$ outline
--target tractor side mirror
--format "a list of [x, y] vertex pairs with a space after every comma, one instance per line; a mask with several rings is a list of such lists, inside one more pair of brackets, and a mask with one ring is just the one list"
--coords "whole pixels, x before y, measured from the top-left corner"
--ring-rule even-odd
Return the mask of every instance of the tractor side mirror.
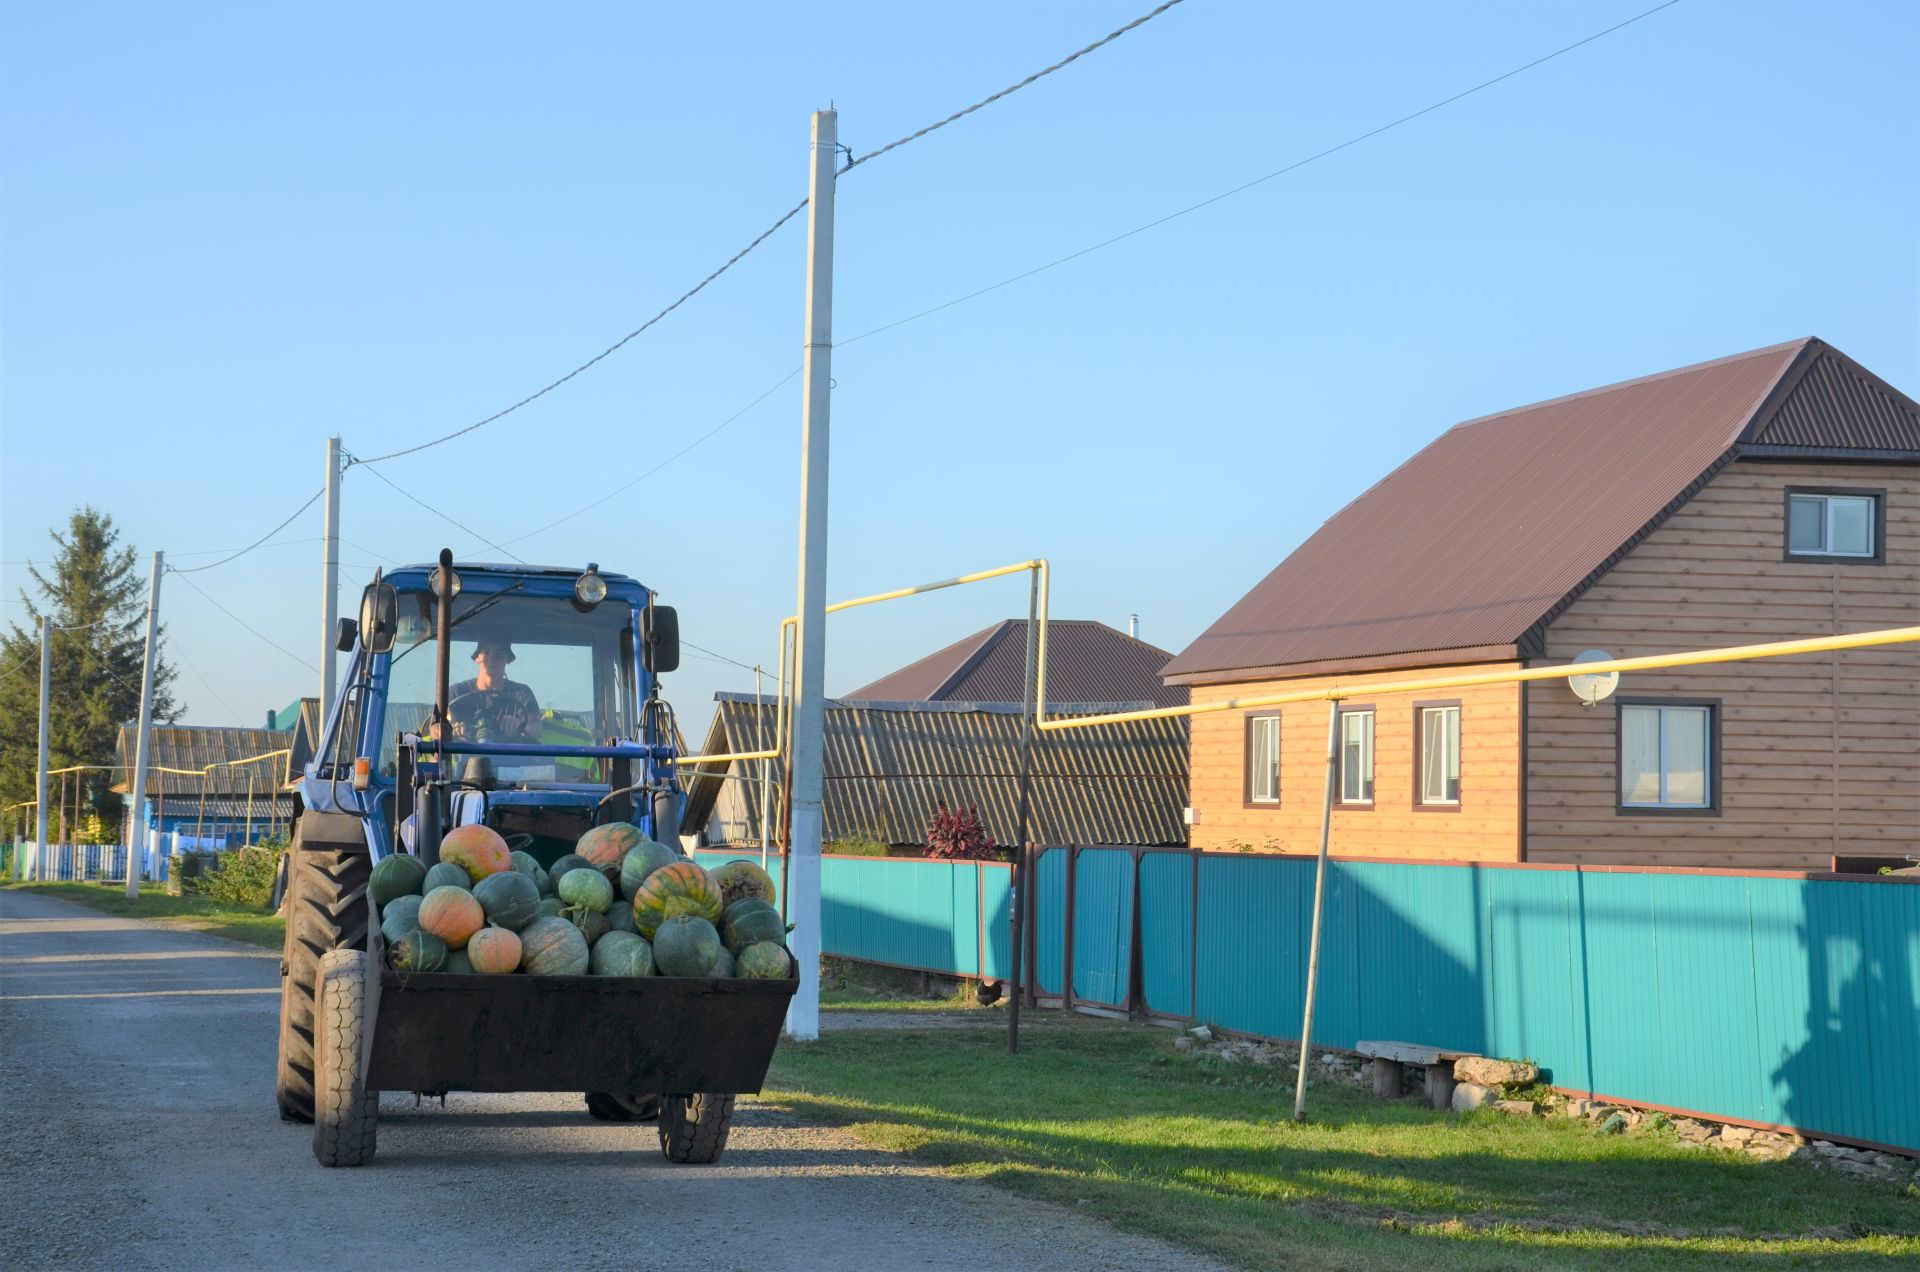
[[346, 618], [340, 618], [338, 623], [335, 641], [335, 650], [342, 652], [350, 652], [353, 648], [358, 635], [358, 624], [354, 619]]
[[651, 605], [644, 612], [642, 640], [643, 662], [646, 670], [653, 676], [677, 671], [680, 659], [680, 643], [676, 609], [667, 606]]
[[358, 634], [365, 648], [372, 653], [385, 653], [390, 651], [394, 643], [397, 627], [398, 614], [397, 595], [392, 585], [377, 580], [364, 589], [358, 623]]

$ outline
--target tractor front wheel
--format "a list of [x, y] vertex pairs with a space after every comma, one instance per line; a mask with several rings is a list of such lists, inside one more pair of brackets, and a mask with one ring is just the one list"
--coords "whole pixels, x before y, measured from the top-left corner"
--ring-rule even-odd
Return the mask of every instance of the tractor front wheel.
[[368, 1024], [366, 1009], [368, 956], [361, 950], [334, 950], [320, 959], [317, 1003], [316, 1055], [317, 1059], [312, 1151], [323, 1167], [352, 1167], [366, 1164], [376, 1154], [378, 1093], [367, 1088], [364, 1061]]

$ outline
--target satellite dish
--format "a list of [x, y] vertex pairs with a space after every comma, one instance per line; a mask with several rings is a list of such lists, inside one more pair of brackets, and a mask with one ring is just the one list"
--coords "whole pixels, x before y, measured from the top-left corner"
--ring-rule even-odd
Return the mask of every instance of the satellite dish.
[[[1586, 707], [1591, 707], [1611, 696], [1617, 688], [1619, 680], [1619, 672], [1601, 673], [1576, 673], [1568, 677], [1569, 686]], [[1574, 664], [1613, 661], [1613, 655], [1601, 649], [1589, 649], [1581, 652], [1572, 660]]]

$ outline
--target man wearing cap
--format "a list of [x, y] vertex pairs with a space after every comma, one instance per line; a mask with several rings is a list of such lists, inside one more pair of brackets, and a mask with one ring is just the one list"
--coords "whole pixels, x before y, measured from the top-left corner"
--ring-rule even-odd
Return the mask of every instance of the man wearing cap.
[[526, 685], [508, 680], [505, 667], [516, 658], [509, 642], [501, 637], [482, 637], [471, 658], [479, 665], [477, 677], [450, 687], [449, 713], [453, 718], [455, 736], [507, 742], [538, 742], [541, 736], [541, 712], [534, 694]]

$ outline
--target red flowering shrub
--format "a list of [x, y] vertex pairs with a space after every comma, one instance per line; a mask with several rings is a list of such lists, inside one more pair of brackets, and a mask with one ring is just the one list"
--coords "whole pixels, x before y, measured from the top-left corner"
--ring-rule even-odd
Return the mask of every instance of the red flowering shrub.
[[997, 844], [979, 820], [977, 806], [969, 805], [965, 810], [951, 809], [941, 800], [927, 830], [927, 854], [929, 858], [949, 860], [992, 860], [997, 858]]

